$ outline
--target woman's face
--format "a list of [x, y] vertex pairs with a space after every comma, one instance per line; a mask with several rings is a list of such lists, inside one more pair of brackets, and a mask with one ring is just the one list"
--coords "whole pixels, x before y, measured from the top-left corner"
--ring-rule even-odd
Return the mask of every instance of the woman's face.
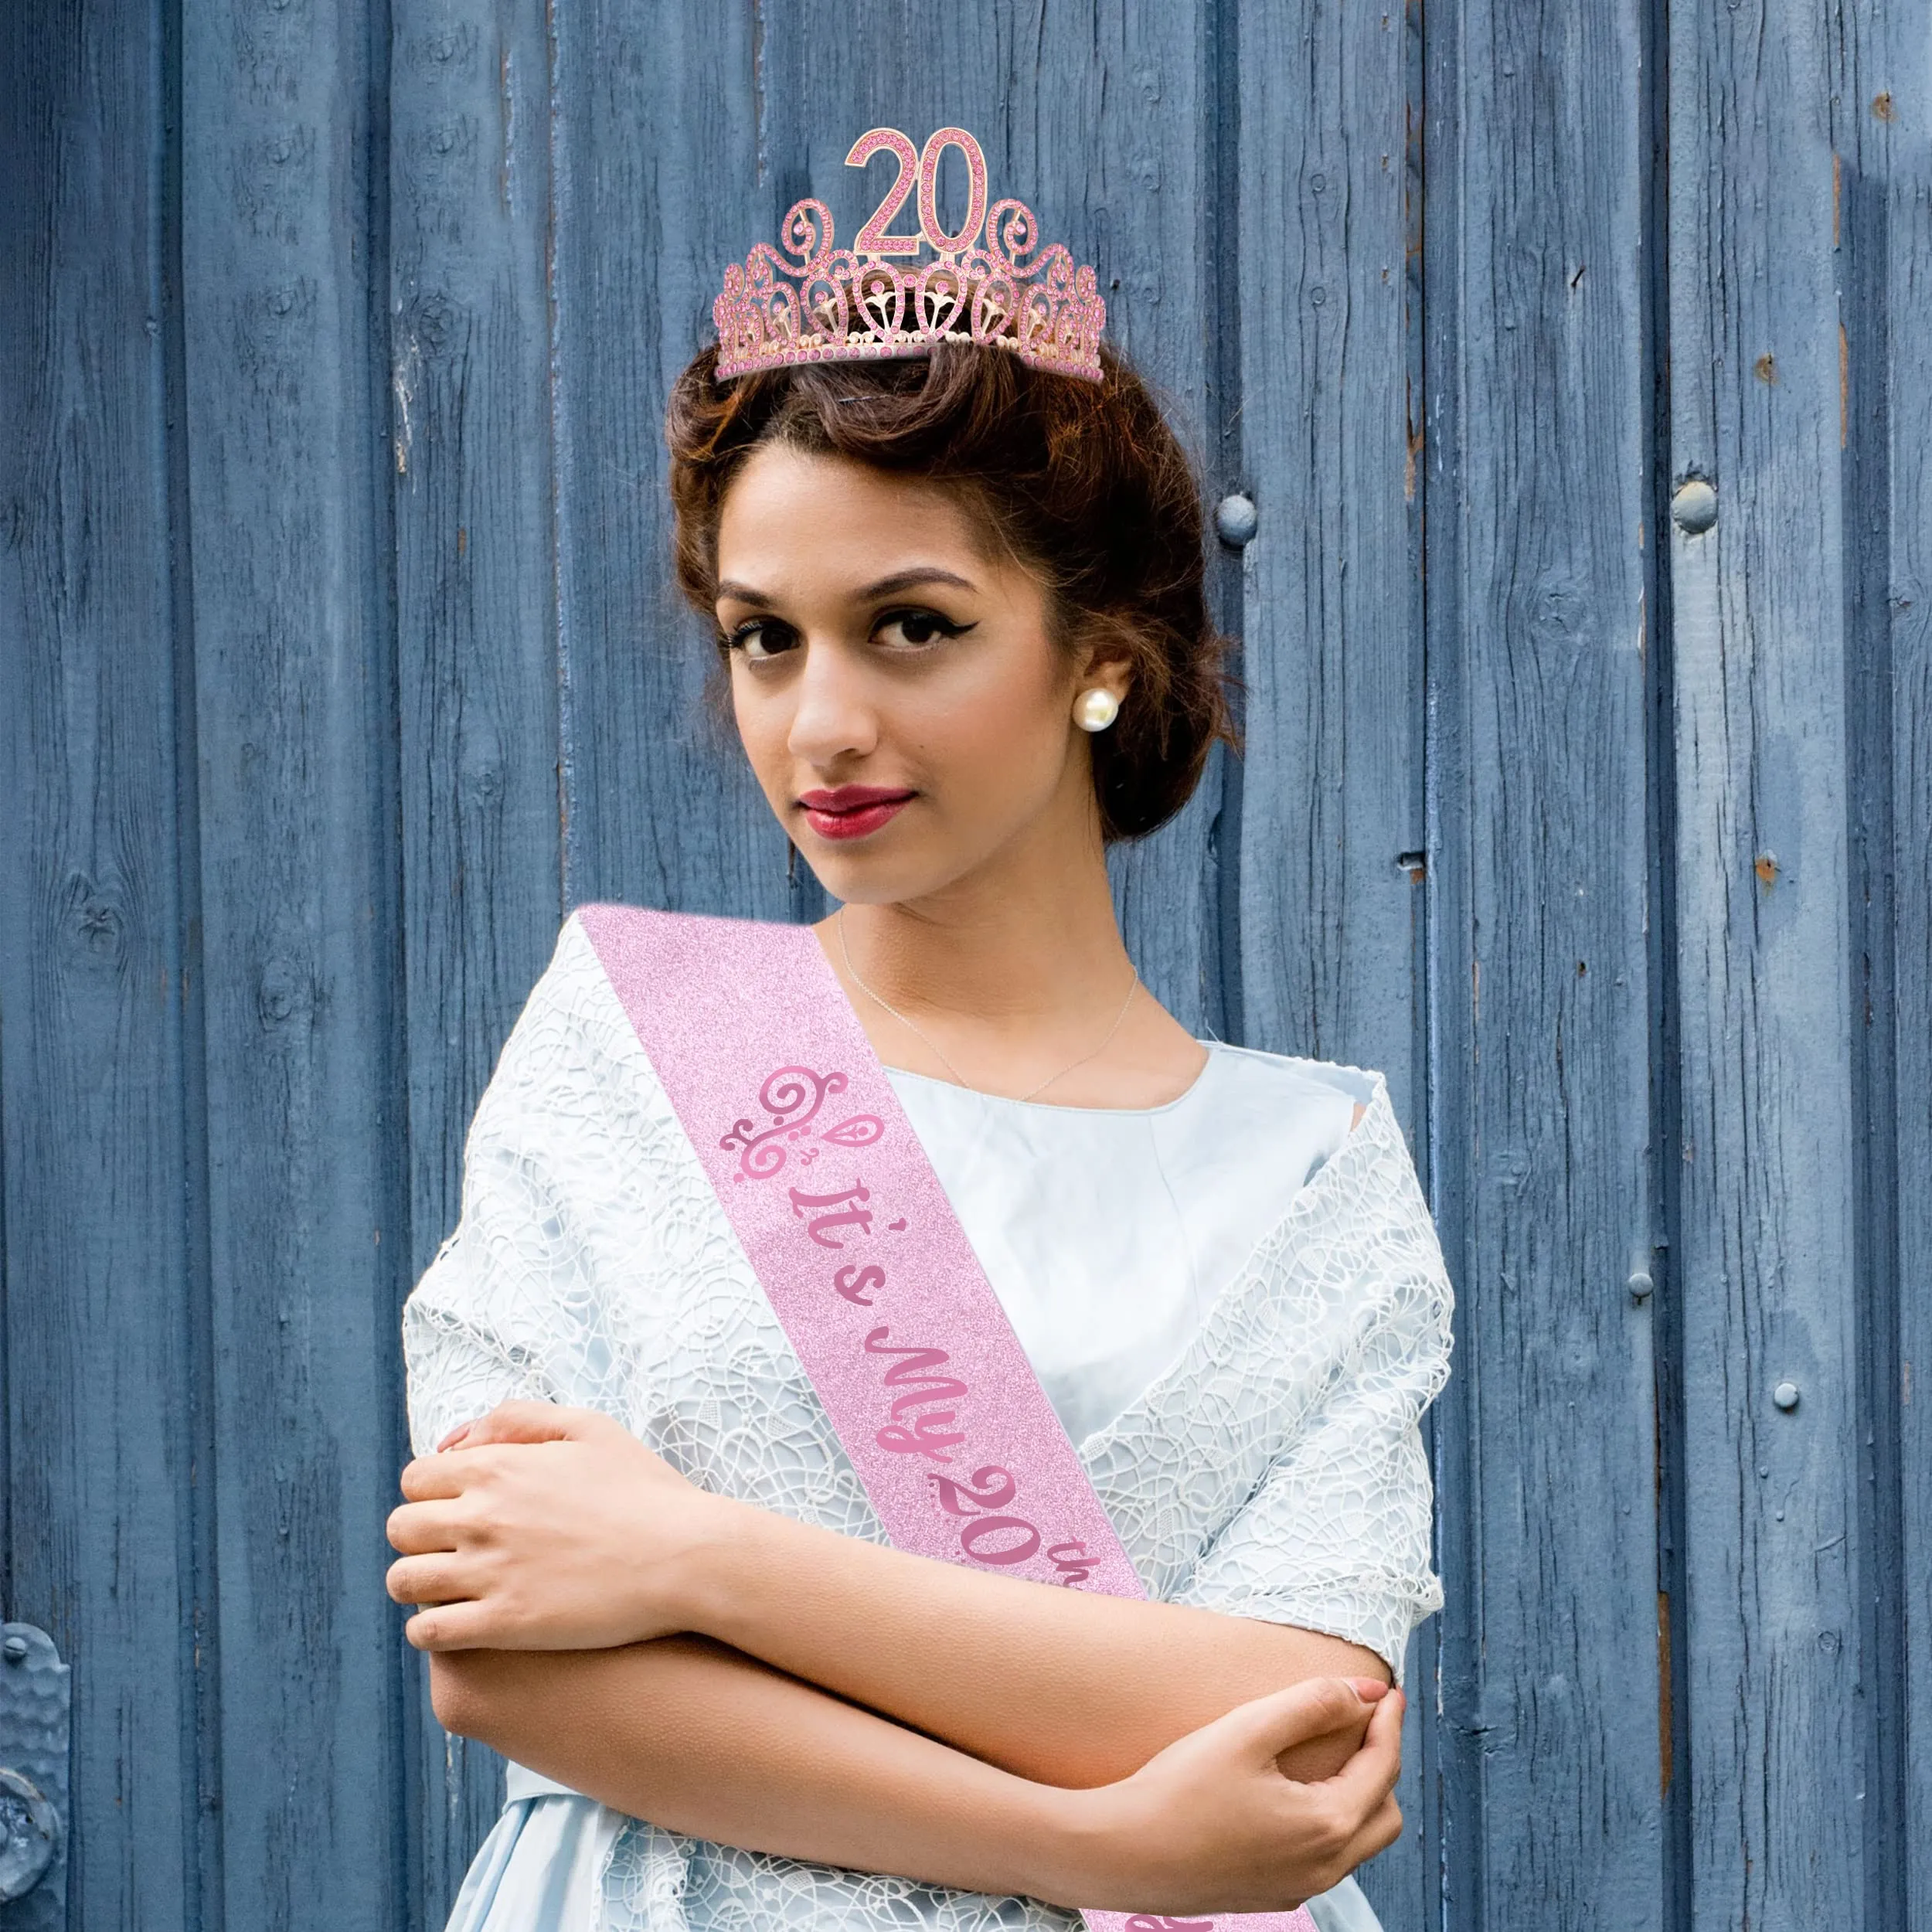
[[1044, 587], [1019, 563], [990, 556], [987, 540], [951, 495], [930, 484], [770, 444], [753, 455], [726, 495], [719, 525], [717, 621], [727, 641], [733, 711], [749, 758], [772, 808], [830, 893], [842, 900], [886, 904], [935, 894], [1020, 851], [1062, 841], [1097, 849], [1099, 835], [1086, 741], [1071, 718], [1077, 692], [1097, 682], [1124, 689], [1119, 666], [1087, 667], [1051, 637]]

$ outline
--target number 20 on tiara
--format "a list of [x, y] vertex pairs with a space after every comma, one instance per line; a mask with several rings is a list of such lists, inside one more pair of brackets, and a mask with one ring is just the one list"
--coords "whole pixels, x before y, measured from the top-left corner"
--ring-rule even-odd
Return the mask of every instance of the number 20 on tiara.
[[[876, 153], [889, 152], [897, 158], [900, 168], [889, 189], [855, 239], [855, 251], [882, 257], [917, 256], [923, 242], [943, 255], [957, 255], [977, 245], [985, 218], [988, 203], [987, 169], [983, 151], [972, 134], [955, 126], [937, 130], [919, 151], [905, 134], [890, 128], [876, 128], [861, 136], [845, 158], [847, 166], [863, 168]], [[957, 233], [948, 233], [940, 223], [936, 202], [940, 158], [948, 146], [957, 148], [966, 160], [971, 180], [966, 218]], [[920, 232], [918, 235], [889, 233], [889, 226], [913, 191], [916, 182]]]

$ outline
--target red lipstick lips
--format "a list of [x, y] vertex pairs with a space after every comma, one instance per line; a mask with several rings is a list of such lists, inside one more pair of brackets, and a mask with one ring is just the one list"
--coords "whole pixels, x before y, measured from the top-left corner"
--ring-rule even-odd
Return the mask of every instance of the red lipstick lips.
[[917, 794], [912, 790], [853, 784], [806, 792], [798, 801], [813, 831], [828, 840], [843, 841], [862, 838], [882, 828]]

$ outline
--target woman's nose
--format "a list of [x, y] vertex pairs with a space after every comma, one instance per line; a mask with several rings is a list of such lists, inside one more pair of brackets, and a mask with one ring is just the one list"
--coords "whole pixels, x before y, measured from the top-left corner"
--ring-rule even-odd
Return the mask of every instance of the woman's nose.
[[866, 690], [863, 668], [841, 645], [808, 640], [804, 664], [794, 688], [796, 701], [787, 745], [794, 757], [816, 765], [828, 765], [840, 758], [864, 755], [876, 747], [879, 735], [877, 714]]

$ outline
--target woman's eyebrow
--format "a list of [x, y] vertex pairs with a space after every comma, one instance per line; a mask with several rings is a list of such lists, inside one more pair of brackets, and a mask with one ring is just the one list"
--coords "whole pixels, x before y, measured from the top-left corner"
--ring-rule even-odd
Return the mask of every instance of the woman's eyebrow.
[[922, 584], [941, 583], [971, 591], [979, 587], [970, 580], [939, 566], [916, 566], [890, 574], [865, 587], [856, 594], [858, 600], [868, 600], [894, 594]]
[[[896, 594], [920, 585], [940, 583], [973, 592], [979, 587], [971, 580], [938, 566], [918, 566], [896, 572], [859, 589], [852, 595], [853, 602], [866, 602]], [[733, 580], [721, 580], [716, 587], [715, 601], [728, 600], [753, 606], [768, 607], [774, 600], [754, 587]]]

